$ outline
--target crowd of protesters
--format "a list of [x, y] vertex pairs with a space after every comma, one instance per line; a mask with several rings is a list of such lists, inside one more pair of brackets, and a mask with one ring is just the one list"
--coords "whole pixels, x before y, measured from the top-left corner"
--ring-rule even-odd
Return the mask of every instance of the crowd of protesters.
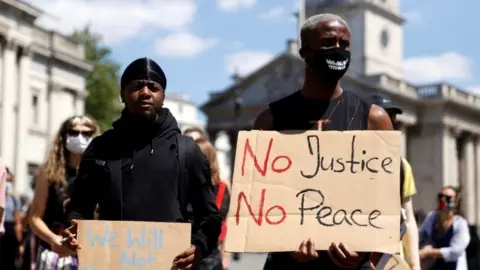
[[[34, 181], [34, 197], [30, 203], [25, 197], [17, 197], [13, 191], [14, 175], [0, 163], [0, 270], [26, 269], [55, 270], [78, 269], [76, 229], [77, 220], [86, 219], [166, 222], [188, 222], [192, 224], [191, 245], [173, 259], [172, 268], [179, 269], [224, 270], [230, 268], [230, 255], [223, 250], [227, 229], [226, 223], [231, 191], [231, 179], [222, 179], [215, 149], [204, 130], [196, 128], [188, 129], [182, 133], [173, 114], [163, 106], [167, 84], [167, 78], [161, 67], [150, 58], [140, 58], [128, 65], [120, 80], [120, 97], [125, 106], [118, 120], [113, 123], [113, 128], [101, 134], [95, 119], [87, 116], [72, 116], [62, 123], [50, 146], [45, 162], [37, 171]], [[398, 127], [397, 115], [403, 111], [381, 95], [364, 98], [341, 87], [340, 80], [347, 70], [350, 62], [350, 30], [344, 20], [333, 14], [321, 14], [309, 18], [302, 27], [300, 55], [305, 62], [305, 78], [303, 88], [273, 103], [255, 119], [254, 130], [392, 130]], [[460, 193], [456, 187], [444, 187], [439, 191], [436, 209], [428, 214], [418, 227], [414, 216], [412, 198], [416, 193], [415, 183], [410, 165], [406, 159], [401, 160], [401, 200], [407, 226], [406, 237], [398, 240], [402, 251], [401, 256], [412, 269], [479, 269], [478, 262], [480, 245], [475, 231], [460, 214]], [[327, 251], [316, 251], [313, 241], [300, 242], [298, 251], [269, 254], [264, 269], [376, 269], [374, 254], [351, 251], [342, 243], [333, 243]]]

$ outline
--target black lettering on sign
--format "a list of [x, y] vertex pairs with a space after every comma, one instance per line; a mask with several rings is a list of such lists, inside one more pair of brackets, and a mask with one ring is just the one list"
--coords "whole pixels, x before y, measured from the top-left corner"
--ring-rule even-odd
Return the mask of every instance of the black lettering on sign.
[[[339, 157], [335, 156], [331, 157], [323, 156], [321, 152], [321, 147], [320, 140], [318, 135], [307, 135], [307, 142], [309, 154], [315, 158], [316, 162], [315, 168], [313, 169], [311, 173], [307, 173], [303, 170], [300, 171], [301, 176], [307, 179], [313, 179], [321, 171], [329, 171], [337, 173], [343, 173], [348, 169], [349, 173], [354, 174], [368, 172], [376, 174], [381, 173], [385, 173], [392, 174], [393, 162], [392, 157], [386, 156], [388, 157], [369, 156], [366, 149], [358, 149], [356, 142], [356, 135], [353, 135], [350, 144], [350, 150], [347, 157]], [[360, 156], [356, 153], [361, 153]]]
[[[331, 227], [345, 224], [349, 226], [365, 227], [369, 226], [378, 229], [383, 229], [373, 222], [382, 215], [381, 210], [375, 209], [369, 212], [359, 209], [355, 209], [351, 212], [345, 209], [334, 210], [331, 206], [325, 205], [326, 198], [320, 190], [312, 189], [304, 189], [296, 194], [296, 198], [300, 198], [300, 204], [299, 208], [300, 212], [300, 225], [304, 224], [305, 213], [312, 211], [316, 211], [316, 219], [321, 226]], [[363, 224], [357, 220], [357, 215], [368, 215], [367, 223]], [[317, 203], [314, 205], [306, 205], [305, 200], [306, 196], [311, 198], [311, 200]]]

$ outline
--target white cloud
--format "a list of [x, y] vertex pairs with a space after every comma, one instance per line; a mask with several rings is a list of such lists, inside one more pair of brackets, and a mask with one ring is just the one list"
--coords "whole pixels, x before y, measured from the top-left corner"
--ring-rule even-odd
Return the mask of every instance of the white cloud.
[[261, 19], [266, 19], [273, 20], [281, 18], [285, 13], [285, 12], [284, 8], [280, 7], [274, 7], [259, 15]]
[[240, 8], [248, 8], [253, 6], [256, 2], [256, 0], [217, 0], [217, 3], [220, 9], [227, 11], [232, 11], [236, 10]]
[[413, 57], [405, 59], [404, 64], [405, 74], [407, 79], [415, 83], [426, 83], [445, 80], [469, 80], [472, 75], [472, 61], [467, 57], [455, 52], [448, 52], [437, 56], [429, 56]]
[[237, 73], [241, 76], [245, 76], [256, 70], [260, 68], [266, 64], [274, 58], [274, 55], [268, 52], [264, 51], [259, 51], [248, 50], [244, 51], [240, 51], [233, 54], [227, 56], [225, 60], [226, 68], [229, 73]]
[[51, 14], [51, 16], [46, 15], [39, 19], [39, 24], [47, 28], [56, 30], [66, 34], [71, 33], [73, 29], [83, 28], [85, 25], [90, 24], [93, 31], [103, 35], [105, 42], [110, 43], [116, 43], [139, 35], [145, 32], [158, 29], [173, 30], [178, 30], [183, 29], [193, 21], [197, 10], [195, 0], [116, 0], [112, 1], [90, 0], [27, 0], [32, 4]]
[[422, 21], [422, 17], [423, 19], [421, 12], [418, 10], [412, 10], [410, 11], [404, 12], [403, 15], [408, 23], [409, 22], [418, 22]]
[[214, 38], [202, 38], [187, 32], [179, 32], [177, 33], [173, 33], [164, 37], [157, 39], [156, 46], [157, 52], [161, 55], [169, 57], [178, 57], [187, 58], [196, 56], [213, 47], [218, 43], [218, 40]]

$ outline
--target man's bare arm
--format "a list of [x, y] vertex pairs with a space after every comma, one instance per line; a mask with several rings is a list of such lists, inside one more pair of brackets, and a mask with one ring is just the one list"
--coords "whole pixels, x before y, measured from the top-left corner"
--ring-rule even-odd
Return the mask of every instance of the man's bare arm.
[[266, 109], [258, 115], [254, 123], [253, 129], [256, 130], [273, 130], [273, 117], [271, 112], [270, 109]]
[[418, 242], [419, 244], [418, 228], [417, 223], [415, 219], [412, 202], [412, 197], [408, 197], [403, 200], [402, 205], [406, 212], [406, 216], [407, 230], [406, 232], [408, 241], [407, 240], [408, 247], [408, 251], [407, 258], [412, 269], [413, 270], [419, 270], [421, 269], [419, 253], [419, 247]]
[[368, 130], [393, 130], [392, 122], [387, 112], [382, 108], [374, 104], [375, 105], [372, 105], [369, 112], [368, 125]]

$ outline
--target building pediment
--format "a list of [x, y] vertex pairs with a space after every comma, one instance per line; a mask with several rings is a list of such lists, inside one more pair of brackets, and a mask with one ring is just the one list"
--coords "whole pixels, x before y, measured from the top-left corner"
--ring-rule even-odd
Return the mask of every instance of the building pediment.
[[267, 104], [282, 97], [292, 93], [300, 88], [303, 83], [303, 73], [304, 63], [299, 57], [287, 52], [276, 57], [260, 69], [246, 77], [237, 81], [233, 85], [222, 92], [211, 95], [211, 99], [206, 103], [201, 106], [201, 110], [208, 114], [213, 111], [220, 109], [225, 109], [232, 108], [235, 104], [236, 99], [240, 98], [243, 106], [248, 107]]

